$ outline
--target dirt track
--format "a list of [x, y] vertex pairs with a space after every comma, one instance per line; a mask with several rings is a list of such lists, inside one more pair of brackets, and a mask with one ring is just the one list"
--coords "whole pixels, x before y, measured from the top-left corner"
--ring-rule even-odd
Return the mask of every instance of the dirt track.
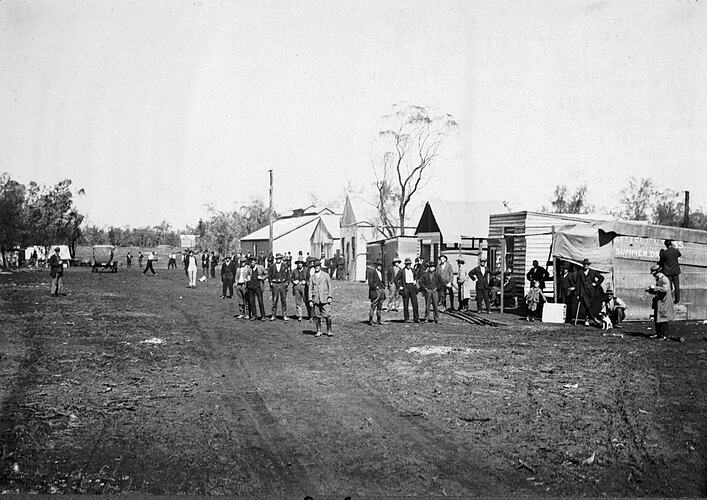
[[475, 327], [444, 315], [438, 327], [399, 323], [400, 316], [387, 315], [383, 327], [367, 327], [366, 287], [357, 283], [335, 282], [334, 338], [314, 338], [310, 322], [247, 322], [236, 320], [233, 301], [219, 299], [220, 287], [212, 280], [197, 290], [186, 290], [183, 272], [158, 270], [159, 276], [143, 276], [136, 270], [101, 275], [73, 268], [66, 273], [67, 297], [49, 298], [47, 272], [25, 272], [0, 276], [0, 346], [0, 490], [6, 492], [220, 494], [288, 496], [355, 495], [540, 495], [707, 496], [706, 333], [703, 325], [682, 325], [685, 344], [645, 339], [646, 325], [630, 325], [623, 338], [602, 336], [598, 329], [524, 323], [510, 315], [511, 327]]

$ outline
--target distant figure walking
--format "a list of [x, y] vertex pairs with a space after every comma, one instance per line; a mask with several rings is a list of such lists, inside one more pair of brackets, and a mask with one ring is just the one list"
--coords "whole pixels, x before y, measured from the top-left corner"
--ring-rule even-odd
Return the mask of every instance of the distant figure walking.
[[126, 265], [128, 269], [130, 269], [132, 264], [132, 256], [129, 250], [126, 256]]
[[55, 253], [49, 258], [50, 272], [50, 276], [52, 280], [50, 294], [53, 296], [58, 296], [61, 289], [64, 265], [63, 261], [60, 255], [60, 248], [56, 247], [54, 250]]
[[157, 258], [154, 253], [154, 252], [151, 251], [148, 255], [147, 262], [147, 264], [142, 274], [146, 274], [148, 270], [152, 272], [153, 276], [154, 275], [158, 274], [154, 271], [153, 264], [157, 259]]
[[143, 252], [139, 252], [138, 257], [139, 268], [142, 269], [143, 265], [143, 261], [144, 257], [142, 253]]
[[659, 254], [659, 260], [658, 265], [662, 267], [662, 273], [667, 277], [670, 282], [672, 291], [674, 289], [674, 303], [677, 304], [680, 299], [680, 289], [679, 276], [681, 272], [678, 260], [681, 256], [681, 252], [674, 246], [674, 242], [667, 238], [664, 243], [666, 248], [661, 250]]

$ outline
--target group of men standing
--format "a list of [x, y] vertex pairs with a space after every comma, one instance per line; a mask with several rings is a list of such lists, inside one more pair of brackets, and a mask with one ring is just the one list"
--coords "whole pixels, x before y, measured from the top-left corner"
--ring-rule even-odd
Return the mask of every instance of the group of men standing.
[[[453, 282], [455, 274], [447, 256], [442, 254], [437, 264], [433, 261], [425, 264], [422, 258], [416, 258], [414, 266], [411, 258], [406, 258], [401, 267], [401, 259], [396, 256], [393, 260], [393, 265], [384, 277], [382, 262], [378, 260], [368, 272], [369, 298], [371, 302], [368, 323], [373, 325], [375, 315], [377, 325], [381, 323], [382, 310], [398, 311], [402, 299], [404, 322], [410, 322], [410, 306], [412, 310], [413, 321], [417, 323], [430, 321], [439, 322], [439, 310], [454, 309], [454, 294]], [[471, 286], [475, 288], [478, 312], [484, 312], [481, 305], [485, 305], [485, 313], [490, 314], [490, 295], [495, 284], [493, 274], [486, 266], [487, 258], [481, 257], [477, 266], [471, 269], [467, 268], [464, 258], [460, 256], [457, 260], [459, 267], [456, 279], [457, 283], [458, 310], [468, 309], [468, 302], [471, 296]], [[420, 319], [417, 294], [421, 292], [425, 300], [424, 319]], [[388, 294], [386, 306], [386, 291]]]
[[[254, 256], [240, 256], [236, 259], [226, 256], [221, 266], [222, 293], [221, 299], [237, 297], [239, 313], [235, 318], [266, 321], [263, 295], [267, 280], [272, 298], [271, 321], [276, 321], [278, 309], [281, 313], [283, 321], [289, 321], [287, 299], [291, 285], [297, 320], [312, 318], [316, 324], [316, 337], [322, 336], [322, 321], [326, 327], [325, 334], [332, 337], [330, 309], [332, 298], [331, 276], [324, 270], [324, 259], [303, 258], [300, 251], [293, 268], [288, 260], [280, 253], [276, 254], [272, 262], [266, 268], [263, 262]], [[187, 263], [187, 273], [192, 272], [189, 287], [195, 288], [196, 262], [193, 252], [189, 252]]]

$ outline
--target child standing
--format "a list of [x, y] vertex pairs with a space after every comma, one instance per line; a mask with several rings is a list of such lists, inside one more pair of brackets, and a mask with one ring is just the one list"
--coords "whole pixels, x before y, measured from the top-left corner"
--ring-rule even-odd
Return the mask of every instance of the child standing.
[[540, 284], [538, 280], [534, 280], [531, 287], [525, 297], [527, 309], [526, 321], [534, 321], [535, 311], [537, 311], [539, 306], [540, 302], [548, 302], [543, 292], [540, 288]]

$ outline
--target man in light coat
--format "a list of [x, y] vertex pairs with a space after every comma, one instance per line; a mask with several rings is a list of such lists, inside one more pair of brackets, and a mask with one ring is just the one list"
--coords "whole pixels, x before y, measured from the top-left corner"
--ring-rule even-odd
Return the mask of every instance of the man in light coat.
[[465, 264], [465, 259], [460, 256], [457, 260], [458, 266], [457, 282], [458, 292], [459, 310], [468, 310], [468, 303], [471, 296], [471, 284], [469, 274], [470, 268]]
[[453, 272], [452, 265], [449, 263], [446, 255], [442, 254], [439, 259], [440, 264], [437, 269], [437, 271], [444, 283], [444, 287], [440, 292], [441, 296], [440, 299], [440, 303], [443, 312], [446, 308], [446, 297], [449, 296], [449, 306], [450, 310], [454, 310], [454, 305], [453, 276]]
[[315, 337], [322, 337], [321, 322], [323, 317], [326, 322], [326, 335], [330, 337], [333, 335], [331, 328], [330, 306], [332, 301], [331, 290], [331, 279], [328, 273], [322, 271], [322, 265], [321, 260], [314, 261], [314, 272], [309, 280], [309, 302], [315, 322], [317, 331]]
[[664, 340], [669, 339], [670, 329], [669, 321], [674, 320], [674, 310], [671, 289], [671, 284], [669, 278], [662, 272], [662, 268], [657, 265], [653, 265], [650, 269], [651, 274], [655, 277], [655, 284], [647, 288], [646, 292], [654, 296], [652, 301], [655, 329], [658, 338]]

